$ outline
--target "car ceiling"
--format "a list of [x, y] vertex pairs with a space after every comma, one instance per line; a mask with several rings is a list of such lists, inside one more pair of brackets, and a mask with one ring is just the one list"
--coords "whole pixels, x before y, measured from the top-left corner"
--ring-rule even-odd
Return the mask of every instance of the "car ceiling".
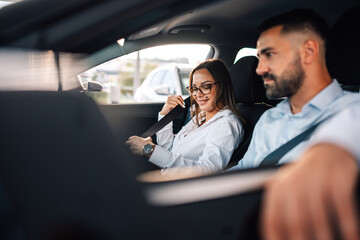
[[[113, 44], [121, 37], [127, 37], [127, 46], [121, 51], [131, 52], [146, 46], [158, 45], [164, 43], [206, 43], [227, 46], [239, 49], [244, 46], [255, 47], [257, 35], [256, 28], [264, 19], [282, 12], [295, 8], [311, 8], [326, 18], [330, 25], [346, 10], [355, 5], [359, 1], [349, 0], [256, 0], [196, 0], [114, 0], [110, 1], [102, 0], [74, 0], [70, 1], [54, 0], [26, 0], [4, 8], [0, 12], [0, 46], [18, 47], [93, 54]], [[150, 36], [140, 37], [135, 34], [145, 30], [151, 30], [158, 29]], [[170, 33], [170, 29], [181, 27], [177, 34]], [[189, 25], [194, 27], [189, 30]], [[202, 29], [207, 31], [202, 33]]]

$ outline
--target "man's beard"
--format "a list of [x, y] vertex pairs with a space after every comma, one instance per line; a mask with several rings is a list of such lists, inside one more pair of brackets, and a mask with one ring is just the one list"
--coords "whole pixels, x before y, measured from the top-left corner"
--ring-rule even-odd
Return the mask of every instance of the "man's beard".
[[303, 79], [304, 81], [305, 75], [304, 71], [302, 68], [299, 55], [297, 55], [292, 63], [289, 64], [287, 68], [282, 75], [278, 77], [272, 74], [266, 73], [261, 77], [264, 79], [269, 79], [274, 80], [274, 85], [264, 84], [266, 90], [266, 94], [269, 99], [273, 99], [285, 97], [289, 98], [296, 94], [303, 84]]

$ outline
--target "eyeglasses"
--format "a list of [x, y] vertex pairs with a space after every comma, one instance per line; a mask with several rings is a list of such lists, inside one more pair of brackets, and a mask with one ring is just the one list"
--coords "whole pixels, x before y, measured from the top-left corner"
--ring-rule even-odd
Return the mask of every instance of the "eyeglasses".
[[205, 84], [201, 84], [199, 87], [199, 88], [195, 86], [190, 86], [186, 87], [186, 88], [190, 95], [197, 95], [197, 94], [199, 90], [202, 94], [206, 95], [210, 93], [211, 91], [212, 85], [218, 84], [218, 82], [213, 82], [215, 83]]

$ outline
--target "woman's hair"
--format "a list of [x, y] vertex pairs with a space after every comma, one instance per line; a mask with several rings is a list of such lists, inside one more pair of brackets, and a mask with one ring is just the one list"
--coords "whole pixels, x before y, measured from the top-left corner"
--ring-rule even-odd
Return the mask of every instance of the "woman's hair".
[[[233, 88], [230, 75], [228, 70], [225, 64], [221, 60], [217, 59], [208, 59], [200, 64], [191, 71], [189, 79], [189, 85], [191, 86], [193, 83], [193, 76], [196, 71], [202, 69], [207, 69], [210, 73], [214, 79], [216, 83], [216, 89], [214, 105], [214, 109], [219, 110], [223, 107], [229, 109], [244, 123], [245, 123], [244, 119], [237, 113], [236, 105]], [[201, 123], [199, 120], [199, 115], [201, 111], [199, 106], [192, 95], [191, 98], [191, 114], [196, 120], [196, 124], [201, 125]]]

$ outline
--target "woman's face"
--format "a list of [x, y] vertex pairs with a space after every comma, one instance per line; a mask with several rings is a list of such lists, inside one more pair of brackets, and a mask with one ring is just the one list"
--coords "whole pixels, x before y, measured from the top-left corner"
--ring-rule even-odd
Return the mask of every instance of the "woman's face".
[[206, 94], [202, 93], [199, 89], [193, 96], [202, 111], [204, 111], [207, 113], [213, 113], [215, 110], [214, 105], [215, 107], [216, 97], [216, 89], [218, 86], [217, 84], [213, 85], [211, 85], [215, 83], [215, 80], [207, 69], [203, 68], [196, 71], [193, 75], [193, 79], [192, 86], [202, 90], [206, 92], [207, 90], [208, 92], [210, 87], [210, 93]]

